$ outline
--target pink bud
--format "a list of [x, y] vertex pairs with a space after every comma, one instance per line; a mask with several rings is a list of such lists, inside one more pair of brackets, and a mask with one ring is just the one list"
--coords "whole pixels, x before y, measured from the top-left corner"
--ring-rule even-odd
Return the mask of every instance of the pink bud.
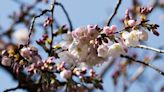
[[113, 32], [110, 27], [106, 26], [103, 28], [103, 32], [107, 35], [112, 35], [113, 33]]
[[116, 31], [117, 27], [116, 25], [113, 25], [109, 28], [113, 31]]

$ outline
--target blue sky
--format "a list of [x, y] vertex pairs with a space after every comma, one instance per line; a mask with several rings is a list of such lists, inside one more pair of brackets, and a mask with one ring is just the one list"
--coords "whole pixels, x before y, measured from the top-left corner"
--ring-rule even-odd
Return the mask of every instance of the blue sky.
[[[81, 26], [85, 26], [89, 24], [98, 24], [101, 26], [107, 18], [112, 12], [116, 3], [117, 0], [60, 0], [60, 2], [64, 5], [68, 12], [71, 18], [74, 28]], [[153, 10], [153, 15], [150, 15], [150, 19], [152, 23], [156, 23], [160, 25], [159, 32], [160, 32], [160, 36], [158, 37], [156, 37], [150, 33], [149, 34], [149, 39], [147, 42], [150, 46], [157, 47], [164, 45], [163, 41], [164, 37], [164, 33], [163, 28], [164, 30], [163, 22], [160, 18], [161, 14], [164, 14], [164, 12], [161, 12], [163, 11], [159, 9], [154, 11]], [[0, 24], [5, 28], [7, 28], [11, 22], [8, 18], [7, 15], [11, 14], [14, 11], [18, 11], [18, 7], [19, 8], [16, 3], [10, 2], [13, 0], [2, 0], [0, 4], [0, 12], [1, 10], [0, 17]], [[4, 70], [0, 69], [0, 92], [7, 88], [15, 87], [17, 84], [17, 82], [13, 81], [9, 76]], [[114, 24], [118, 23], [118, 20], [124, 16], [124, 11], [128, 8], [130, 7], [131, 1], [132, 0], [123, 0], [117, 15], [114, 18], [112, 23]], [[112, 82], [110, 77], [112, 70], [110, 70], [107, 74], [104, 79], [104, 84], [105, 92], [113, 92], [114, 90], [114, 86], [113, 88]], [[60, 24], [67, 24], [67, 21], [64, 14], [63, 13], [60, 8], [56, 7], [55, 12], [55, 16], [57, 20], [58, 20]], [[128, 92], [144, 92], [144, 85], [142, 86], [138, 86], [134, 85], [137, 83], [134, 83]], [[160, 66], [164, 65], [163, 62], [158, 60], [158, 61], [154, 63], [156, 65], [160, 67]], [[144, 4], [149, 4], [149, 3], [154, 0], [141, 0], [139, 1], [144, 1]], [[146, 71], [150, 75], [152, 74], [150, 73], [155, 73], [154, 71], [148, 68]], [[38, 7], [47, 8], [50, 6], [45, 6], [41, 5]], [[156, 84], [163, 84], [164, 86], [164, 80], [161, 80], [161, 82]], [[119, 85], [118, 88], [118, 92], [120, 92], [121, 88], [121, 85]], [[29, 0], [25, 2], [29, 3], [33, 1], [34, 0]], [[158, 91], [158, 87], [157, 85], [156, 91]], [[26, 0], [19, 0], [21, 1], [25, 1]], [[151, 78], [149, 75], [150, 79], [148, 80], [151, 80]]]

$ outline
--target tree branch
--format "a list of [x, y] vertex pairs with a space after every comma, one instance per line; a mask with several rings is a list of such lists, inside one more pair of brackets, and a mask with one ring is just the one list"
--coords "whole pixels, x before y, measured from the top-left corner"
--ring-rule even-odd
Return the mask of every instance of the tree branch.
[[4, 90], [4, 92], [14, 91], [18, 89], [20, 89], [19, 85], [17, 86], [16, 87]]
[[26, 45], [29, 45], [31, 36], [33, 31], [34, 26], [36, 19], [40, 17], [46, 13], [48, 12], [52, 12], [54, 9], [55, 4], [56, 0], [54, 0], [54, 2], [52, 4], [51, 9], [47, 9], [42, 11], [39, 15], [33, 17], [32, 21], [30, 26], [29, 33]]
[[28, 38], [26, 45], [29, 45], [31, 36], [33, 31], [34, 26], [36, 19], [40, 17], [46, 13], [51, 11], [49, 10], [45, 10], [43, 11], [38, 15], [34, 17], [33, 18], [30, 26]]
[[129, 56], [125, 55], [120, 55], [120, 57], [128, 59], [133, 61], [144, 65], [151, 68], [159, 73], [164, 76], [164, 72], [152, 65], [148, 63], [138, 60], [135, 59]]
[[71, 20], [68, 13], [62, 4], [58, 2], [55, 3], [55, 4], [61, 7], [64, 13], [65, 14], [68, 21], [70, 27], [70, 31], [74, 30], [73, 29], [72, 21]]
[[111, 22], [113, 18], [116, 14], [120, 5], [122, 0], [118, 0], [116, 5], [112, 14], [107, 20], [104, 26], [106, 26], [110, 25]]
[[164, 50], [162, 50], [155, 48], [143, 45], [139, 45], [133, 48], [139, 48], [149, 50], [154, 51], [160, 53], [164, 53]]

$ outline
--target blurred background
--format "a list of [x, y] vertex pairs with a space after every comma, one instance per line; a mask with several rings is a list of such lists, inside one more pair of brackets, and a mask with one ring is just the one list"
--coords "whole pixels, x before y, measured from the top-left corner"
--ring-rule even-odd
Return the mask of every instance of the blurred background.
[[[97, 24], [101, 27], [102, 27], [106, 20], [111, 14], [113, 11], [116, 4], [117, 0], [56, 0], [62, 3], [66, 9], [71, 19], [74, 28], [80, 27], [81, 26], [85, 26], [89, 24]], [[133, 82], [129, 88], [128, 88], [127, 92], [160, 92], [161, 89], [164, 88], [164, 77], [155, 71], [149, 68], [145, 68], [147, 69], [142, 74], [137, 81]], [[24, 2], [24, 5], [28, 5], [32, 4], [35, 0], [2, 0], [0, 4], [0, 27], [3, 29], [0, 29], [0, 33], [1, 33], [8, 29], [12, 23], [12, 20], [8, 17], [14, 13], [12, 12], [16, 12], [20, 11], [20, 6], [21, 5], [14, 1], [23, 2]], [[153, 34], [149, 32], [149, 38], [146, 44], [152, 47], [154, 47], [158, 48], [162, 46], [164, 46], [164, 41], [163, 43], [164, 37], [164, 8], [158, 7], [153, 10], [153, 11], [149, 16], [148, 20], [152, 20], [149, 22], [159, 24], [160, 28], [159, 26], [158, 33], [159, 31], [160, 35], [159, 37], [154, 36]], [[111, 76], [113, 72], [117, 67], [117, 62], [116, 65], [112, 66], [107, 72], [103, 78], [104, 83], [103, 84], [104, 88], [104, 92], [122, 92], [123, 78], [124, 77], [119, 77], [119, 81], [117, 86], [114, 86], [113, 83]], [[13, 80], [11, 76], [4, 69], [0, 67], [0, 92], [4, 91], [6, 89], [14, 87], [18, 84], [17, 81]], [[132, 6], [132, 1], [134, 0], [122, 0], [122, 2], [117, 14], [116, 15], [113, 20], [111, 24], [114, 24], [118, 26], [118, 30], [122, 28], [122, 24], [120, 22], [122, 18], [124, 18], [125, 14], [125, 10], [131, 8]], [[67, 19], [66, 18], [63, 12], [60, 7], [55, 7], [55, 19], [57, 20], [58, 24], [62, 25], [64, 24], [68, 25]], [[164, 71], [164, 60], [162, 57], [162, 59], [158, 59], [152, 62], [152, 64]], [[38, 9], [39, 9], [43, 10], [49, 8], [50, 4], [41, 3], [36, 6], [36, 10], [31, 11], [37, 14], [41, 11], [37, 10]], [[148, 6], [155, 2], [157, 0], [138, 0], [142, 5], [143, 6]], [[149, 51], [135, 50], [135, 51], [143, 54], [138, 54], [141, 56], [146, 55], [144, 56], [148, 55], [153, 57], [154, 53], [154, 52]], [[136, 66], [130, 66], [128, 67], [129, 71], [129, 76], [134, 73], [139, 66], [140, 65]], [[34, 40], [39, 38], [37, 37], [41, 37], [40, 34], [42, 31], [42, 29], [38, 27], [35, 35], [33, 39]], [[99, 73], [102, 68], [103, 68], [106, 63], [105, 63], [100, 66], [95, 68]], [[26, 27], [20, 25], [15, 28], [15, 30], [21, 29]], [[14, 92], [27, 92], [24, 90], [17, 90]], [[42, 17], [37, 21], [43, 21]], [[164, 3], [164, 0], [159, 0], [162, 2]], [[42, 55], [43, 57], [47, 57], [43, 54]], [[39, 52], [43, 51], [42, 50], [41, 48]], [[7, 38], [2, 38], [7, 40]], [[164, 55], [160, 56], [163, 57]], [[33, 43], [36, 45], [34, 42]]]

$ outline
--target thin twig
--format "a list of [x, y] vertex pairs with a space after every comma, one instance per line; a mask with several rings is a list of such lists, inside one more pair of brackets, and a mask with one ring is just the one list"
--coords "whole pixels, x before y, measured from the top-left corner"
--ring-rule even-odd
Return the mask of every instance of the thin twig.
[[72, 21], [71, 20], [68, 13], [62, 4], [58, 2], [55, 3], [55, 4], [61, 7], [64, 13], [65, 14], [68, 21], [70, 27], [70, 31], [74, 30], [73, 29]]
[[116, 5], [114, 9], [114, 12], [112, 14], [107, 20], [104, 26], [106, 26], [110, 25], [111, 22], [113, 18], [116, 14], [120, 5], [122, 0], [118, 0]]
[[120, 55], [121, 57], [126, 58], [133, 61], [144, 65], [151, 68], [159, 73], [164, 76], [164, 72], [152, 65], [146, 62], [145, 62], [138, 60], [135, 59], [127, 55]]
[[133, 48], [139, 48], [149, 50], [154, 51], [160, 53], [164, 53], [164, 50], [162, 50], [155, 48], [143, 45], [139, 45]]

